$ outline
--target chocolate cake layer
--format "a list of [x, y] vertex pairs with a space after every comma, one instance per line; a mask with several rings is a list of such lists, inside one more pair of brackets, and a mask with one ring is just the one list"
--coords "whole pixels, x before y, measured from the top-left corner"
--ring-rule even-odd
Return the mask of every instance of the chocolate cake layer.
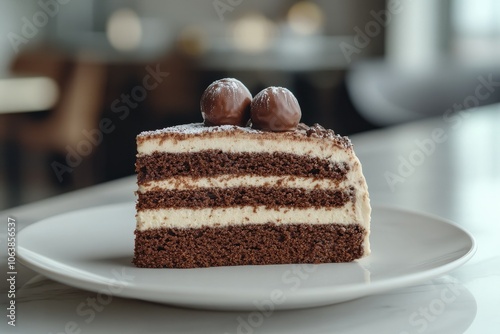
[[364, 252], [363, 243], [366, 232], [363, 227], [356, 225], [346, 225], [328, 224], [322, 225], [296, 224], [279, 225], [268, 223], [268, 224], [231, 226], [222, 228], [214, 228], [206, 227], [194, 229], [165, 228], [142, 231], [136, 230], [135, 254], [133, 262], [136, 266], [146, 268], [189, 268], [218, 266], [251, 265], [259, 265], [283, 263], [318, 263], [349, 262], [362, 257]]
[[272, 176], [292, 175], [334, 179], [340, 181], [344, 180], [351, 167], [346, 162], [333, 163], [328, 160], [315, 157], [305, 156], [286, 153], [250, 153], [246, 152], [234, 153], [210, 150], [193, 153], [162, 153], [156, 152], [149, 155], [138, 155], [136, 163], [136, 170], [139, 184], [144, 182], [163, 179], [175, 176], [182, 176], [203, 177], [228, 174]]
[[319, 208], [340, 207], [350, 201], [355, 201], [355, 191], [352, 187], [344, 191], [332, 189], [324, 190], [318, 189], [308, 190], [293, 188], [261, 187], [235, 187], [233, 188], [200, 188], [196, 190], [175, 190], [149, 191], [145, 193], [138, 193], [137, 210], [164, 208], [192, 208], [250, 206], [257, 206], [262, 205], [269, 209], [277, 209], [281, 207], [306, 208], [311, 207]]

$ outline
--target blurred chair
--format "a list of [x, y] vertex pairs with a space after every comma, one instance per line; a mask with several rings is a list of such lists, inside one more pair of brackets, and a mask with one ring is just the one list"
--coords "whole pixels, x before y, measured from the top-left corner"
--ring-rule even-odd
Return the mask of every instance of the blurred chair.
[[[37, 54], [30, 54], [14, 61], [12, 68], [12, 73], [47, 75], [53, 78], [58, 84], [60, 92], [60, 99], [46, 117], [41, 120], [29, 119], [23, 119], [16, 122], [15, 140], [27, 150], [40, 150], [64, 153], [67, 145], [74, 147], [82, 137], [81, 129], [95, 129], [102, 109], [102, 102], [104, 98], [106, 85], [106, 66], [82, 57], [70, 62], [58, 56], [52, 56]], [[53, 69], [49, 73], [45, 68]]]
[[[31, 51], [20, 54], [13, 62], [11, 68], [11, 73], [16, 76], [40, 76], [50, 78], [56, 82], [60, 92], [59, 97], [52, 109], [34, 113], [31, 109], [24, 112], [7, 113], [2, 115], [1, 126], [0, 130], [7, 162], [5, 168], [7, 188], [9, 192], [7, 206], [13, 206], [22, 202], [22, 189], [26, 187], [26, 173], [33, 175], [45, 175], [49, 179], [49, 174], [33, 170], [37, 167], [23, 162], [26, 157], [41, 156], [47, 165], [46, 171], [50, 170], [50, 159], [56, 156], [64, 156], [68, 145], [74, 148], [83, 137], [82, 129], [92, 129], [97, 127], [99, 117], [102, 110], [103, 101], [106, 89], [106, 68], [103, 64], [89, 60], [83, 57], [71, 61], [59, 53], [44, 51]], [[85, 185], [92, 183], [92, 175], [86, 175], [82, 178]], [[85, 173], [87, 169], [82, 169], [80, 173]], [[52, 184], [47, 181], [40, 184]], [[73, 184], [74, 187], [83, 184]]]

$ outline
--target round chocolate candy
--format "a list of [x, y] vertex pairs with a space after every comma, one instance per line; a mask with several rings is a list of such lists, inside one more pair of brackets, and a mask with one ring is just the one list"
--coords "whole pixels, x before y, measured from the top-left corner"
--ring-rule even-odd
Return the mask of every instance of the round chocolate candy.
[[250, 118], [250, 105], [252, 100], [252, 96], [248, 89], [238, 80], [231, 78], [224, 78], [216, 81], [209, 85], [201, 97], [200, 106], [205, 126], [232, 125], [245, 126]]
[[251, 105], [251, 115], [252, 127], [260, 130], [277, 132], [292, 131], [296, 129], [300, 121], [301, 115], [301, 110], [297, 100], [293, 94], [288, 89], [280, 87], [268, 87], [257, 94], [253, 99]]

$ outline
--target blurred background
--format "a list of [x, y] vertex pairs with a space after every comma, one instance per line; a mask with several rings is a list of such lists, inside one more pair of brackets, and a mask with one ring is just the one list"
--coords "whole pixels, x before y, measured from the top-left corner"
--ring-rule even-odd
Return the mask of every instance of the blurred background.
[[[264, 88], [272, 85], [288, 87], [298, 98], [305, 123], [320, 123], [344, 136], [433, 116], [442, 116], [466, 108], [500, 102], [499, 89], [493, 89], [500, 81], [500, 2], [493, 0], [399, 0], [395, 1], [329, 0], [294, 1], [290, 0], [213, 0], [207, 1], [185, 0], [98, 0], [46, 0], [2, 1], [0, 8], [0, 209], [6, 208], [133, 174], [135, 157], [135, 136], [141, 131], [201, 120], [199, 99], [204, 89], [213, 81], [225, 77], [235, 77], [242, 81], [254, 95]], [[487, 81], [482, 98], [463, 100], [478, 87], [480, 78]]]

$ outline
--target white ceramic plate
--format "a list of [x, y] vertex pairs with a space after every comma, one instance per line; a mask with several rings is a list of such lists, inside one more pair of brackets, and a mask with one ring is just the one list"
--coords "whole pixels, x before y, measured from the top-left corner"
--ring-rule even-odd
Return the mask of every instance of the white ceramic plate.
[[374, 208], [372, 215], [371, 246], [372, 254], [359, 262], [336, 264], [252, 266], [226, 267], [195, 269], [136, 269], [131, 263], [133, 255], [135, 219], [134, 203], [125, 203], [81, 210], [45, 219], [22, 230], [18, 237], [18, 256], [23, 263], [32, 269], [50, 278], [75, 287], [97, 292], [97, 298], [104, 302], [110, 295], [133, 298], [181, 306], [212, 309], [237, 310], [262, 309], [260, 310], [305, 308], [333, 304], [414, 284], [445, 273], [465, 263], [475, 252], [475, 242], [471, 235], [456, 225], [435, 217], [387, 208]]

